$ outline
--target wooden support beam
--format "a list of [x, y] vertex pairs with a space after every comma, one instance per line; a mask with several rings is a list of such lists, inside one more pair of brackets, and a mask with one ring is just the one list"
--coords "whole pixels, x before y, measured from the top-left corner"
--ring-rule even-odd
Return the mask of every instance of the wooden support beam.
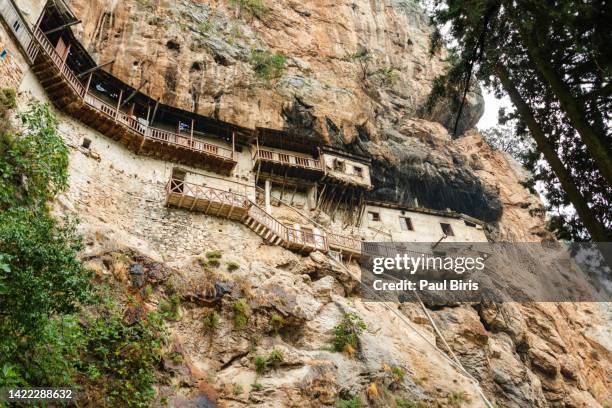
[[81, 23], [81, 20], [76, 20], [78, 21], [74, 21], [55, 28], [44, 32], [45, 35], [48, 35], [64, 29]]
[[151, 125], [154, 122], [157, 111], [159, 104], [159, 98], [156, 102], [153, 112], [150, 122]]
[[133, 90], [130, 94], [125, 100], [122, 105], [122, 106], [126, 104], [141, 90], [144, 85], [148, 83], [148, 79], [147, 79], [142, 82], [141, 83], [138, 88]]
[[93, 73], [90, 73], [84, 93], [82, 97], [84, 98], [87, 94], [89, 90], [91, 84], [92, 78]]
[[121, 104], [121, 102], [123, 94], [123, 90], [120, 90], [120, 92], [118, 102], [116, 107], [115, 118], [116, 120], [117, 118]]
[[232, 131], [232, 159], [234, 158], [235, 150], [235, 131]]
[[191, 123], [190, 134], [190, 147], [193, 148], [193, 143], [194, 127], [195, 121], [192, 117]]
[[109, 61], [105, 63], [89, 69], [83, 72], [76, 75], [78, 79], [88, 74], [90, 74], [98, 70], [107, 65], [111, 64], [115, 62], [114, 58], [113, 60]]

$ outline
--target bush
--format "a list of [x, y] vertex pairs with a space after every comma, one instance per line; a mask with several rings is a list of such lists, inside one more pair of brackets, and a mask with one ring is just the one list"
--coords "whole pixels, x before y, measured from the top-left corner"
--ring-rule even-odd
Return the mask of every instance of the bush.
[[[75, 371], [74, 365], [78, 358], [80, 336], [74, 315], [82, 305], [91, 301], [92, 287], [90, 280], [92, 274], [76, 257], [83, 247], [74, 221], [66, 219], [60, 223], [49, 215], [47, 202], [67, 187], [68, 150], [57, 131], [57, 121], [46, 105], [34, 102], [26, 112], [19, 115], [24, 130], [22, 134], [4, 134], [0, 140], [0, 386], [68, 386]], [[1, 98], [9, 106], [13, 105], [12, 92], [3, 90]]]
[[341, 322], [341, 323], [334, 327], [334, 334], [335, 338], [333, 343], [335, 351], [345, 351], [349, 346], [353, 349], [357, 348], [359, 335], [360, 336], [367, 327], [361, 318], [353, 313], [345, 313]]
[[277, 333], [281, 328], [285, 326], [285, 322], [284, 318], [280, 315], [276, 313], [273, 313], [270, 318], [269, 325], [271, 330]]
[[390, 367], [395, 381], [402, 381], [405, 376], [406, 373], [405, 372], [401, 367], [397, 366]]
[[447, 401], [449, 406], [455, 408], [459, 408], [465, 403], [469, 402], [469, 398], [466, 392], [464, 391], [454, 391], [447, 396]]
[[261, 391], [263, 389], [263, 385], [260, 383], [253, 383], [252, 386], [252, 390], [257, 391]]
[[92, 394], [103, 394], [106, 403], [101, 405], [133, 407], [148, 407], [156, 394], [153, 387], [155, 380], [155, 366], [161, 362], [162, 349], [166, 336], [161, 319], [155, 314], [149, 314], [145, 320], [129, 326], [124, 323], [119, 308], [107, 300], [107, 306], [95, 316], [88, 319], [84, 327], [86, 342], [84, 346], [85, 354], [82, 359], [82, 369], [90, 373], [89, 380], [85, 382], [84, 388]]
[[234, 6], [238, 5], [241, 9], [245, 11], [249, 14], [259, 19], [263, 18], [269, 11], [268, 7], [266, 7], [263, 0], [230, 0], [230, 4]]
[[356, 396], [349, 400], [340, 399], [336, 404], [336, 408], [362, 408], [363, 406], [360, 396]]
[[241, 329], [246, 325], [248, 321], [247, 314], [248, 306], [243, 299], [240, 299], [235, 302], [233, 306], [234, 312], [234, 327], [237, 329]]
[[162, 316], [166, 319], [174, 321], [178, 319], [179, 314], [180, 298], [179, 294], [175, 293], [168, 298], [161, 301], [159, 305], [159, 310]]
[[205, 315], [203, 322], [204, 328], [210, 331], [213, 331], [217, 329], [219, 325], [219, 319], [220, 321], [219, 314], [215, 311], [213, 310]]
[[273, 367], [276, 368], [284, 361], [284, 356], [282, 352], [280, 350], [274, 349], [268, 357], [267, 360], [268, 365]]
[[238, 270], [240, 268], [240, 264], [236, 262], [232, 261], [231, 261], [226, 264], [227, 270], [231, 272], [232, 271]]
[[9, 88], [4, 88], [0, 90], [0, 109], [4, 108], [5, 109], [14, 109], [16, 106], [16, 93], [15, 89]]
[[258, 374], [262, 374], [266, 371], [268, 363], [267, 357], [263, 356], [256, 356], [254, 360], [255, 365], [256, 367], [256, 371]]
[[251, 63], [257, 77], [266, 80], [270, 80], [281, 77], [283, 75], [287, 58], [282, 54], [276, 54], [269, 51], [263, 51], [257, 50], [252, 52], [251, 59]]
[[206, 258], [210, 260], [213, 259], [220, 259], [222, 256], [222, 251], [218, 250], [214, 250], [206, 252]]

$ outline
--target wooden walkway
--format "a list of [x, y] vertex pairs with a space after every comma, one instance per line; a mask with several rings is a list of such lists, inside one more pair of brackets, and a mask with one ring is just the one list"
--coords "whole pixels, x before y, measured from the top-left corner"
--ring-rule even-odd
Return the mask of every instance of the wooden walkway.
[[286, 226], [244, 195], [236, 193], [198, 185], [175, 179], [170, 179], [166, 188], [166, 205], [240, 221], [270, 244], [278, 245], [299, 253], [308, 253], [318, 250], [324, 252], [332, 250], [356, 257], [361, 256], [361, 241], [354, 238], [337, 234], [319, 234]]
[[115, 140], [120, 142], [136, 153], [149, 155], [165, 160], [170, 160], [228, 175], [237, 164], [233, 150], [220, 146], [210, 144], [198, 139], [150, 126], [143, 120], [122, 112], [119, 105], [111, 106], [90, 92], [91, 76], [84, 85], [66, 64], [67, 52], [61, 56], [40, 29], [34, 29], [33, 40], [40, 49], [35, 53], [30, 45], [28, 52], [32, 57], [33, 61], [32, 69], [55, 106], [96, 130]]

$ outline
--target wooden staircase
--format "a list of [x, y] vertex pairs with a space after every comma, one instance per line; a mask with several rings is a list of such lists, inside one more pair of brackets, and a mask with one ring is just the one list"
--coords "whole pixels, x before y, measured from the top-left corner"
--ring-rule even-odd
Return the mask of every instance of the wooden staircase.
[[206, 214], [240, 221], [262, 238], [266, 242], [272, 245], [278, 245], [299, 253], [308, 253], [317, 250], [327, 252], [329, 248], [326, 236], [308, 231], [303, 231], [286, 226], [244, 195], [232, 192], [197, 185], [176, 179], [170, 179], [166, 187], [166, 205], [201, 212]]

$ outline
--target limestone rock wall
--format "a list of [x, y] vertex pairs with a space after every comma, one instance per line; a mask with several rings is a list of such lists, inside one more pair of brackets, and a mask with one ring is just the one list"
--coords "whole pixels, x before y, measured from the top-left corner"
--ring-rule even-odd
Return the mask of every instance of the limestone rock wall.
[[[434, 78], [445, 71], [447, 54], [444, 49], [430, 56], [430, 37], [433, 30], [417, 2], [412, 0], [313, 2], [302, 3], [291, 0], [265, 1], [265, 10], [259, 17], [229, 1], [96, 0], [92, 1], [69, 0], [70, 4], [83, 23], [72, 29], [100, 63], [115, 60], [110, 71], [136, 88], [147, 81], [142, 90], [165, 103], [249, 127], [261, 126], [317, 135], [326, 143], [375, 158], [373, 198], [391, 200], [411, 204], [416, 200], [423, 206], [438, 209], [450, 208], [489, 221], [497, 220], [502, 213], [496, 191], [488, 191], [453, 147], [432, 141], [441, 134], [448, 138], [443, 126], [436, 127], [436, 121], [452, 129], [458, 101], [443, 101], [425, 121], [414, 122], [429, 94]], [[253, 53], [261, 51], [282, 54], [286, 57], [285, 68], [278, 78], [264, 80], [256, 75]], [[478, 91], [470, 92], [460, 125], [460, 133], [474, 126], [483, 112], [483, 100]]]

